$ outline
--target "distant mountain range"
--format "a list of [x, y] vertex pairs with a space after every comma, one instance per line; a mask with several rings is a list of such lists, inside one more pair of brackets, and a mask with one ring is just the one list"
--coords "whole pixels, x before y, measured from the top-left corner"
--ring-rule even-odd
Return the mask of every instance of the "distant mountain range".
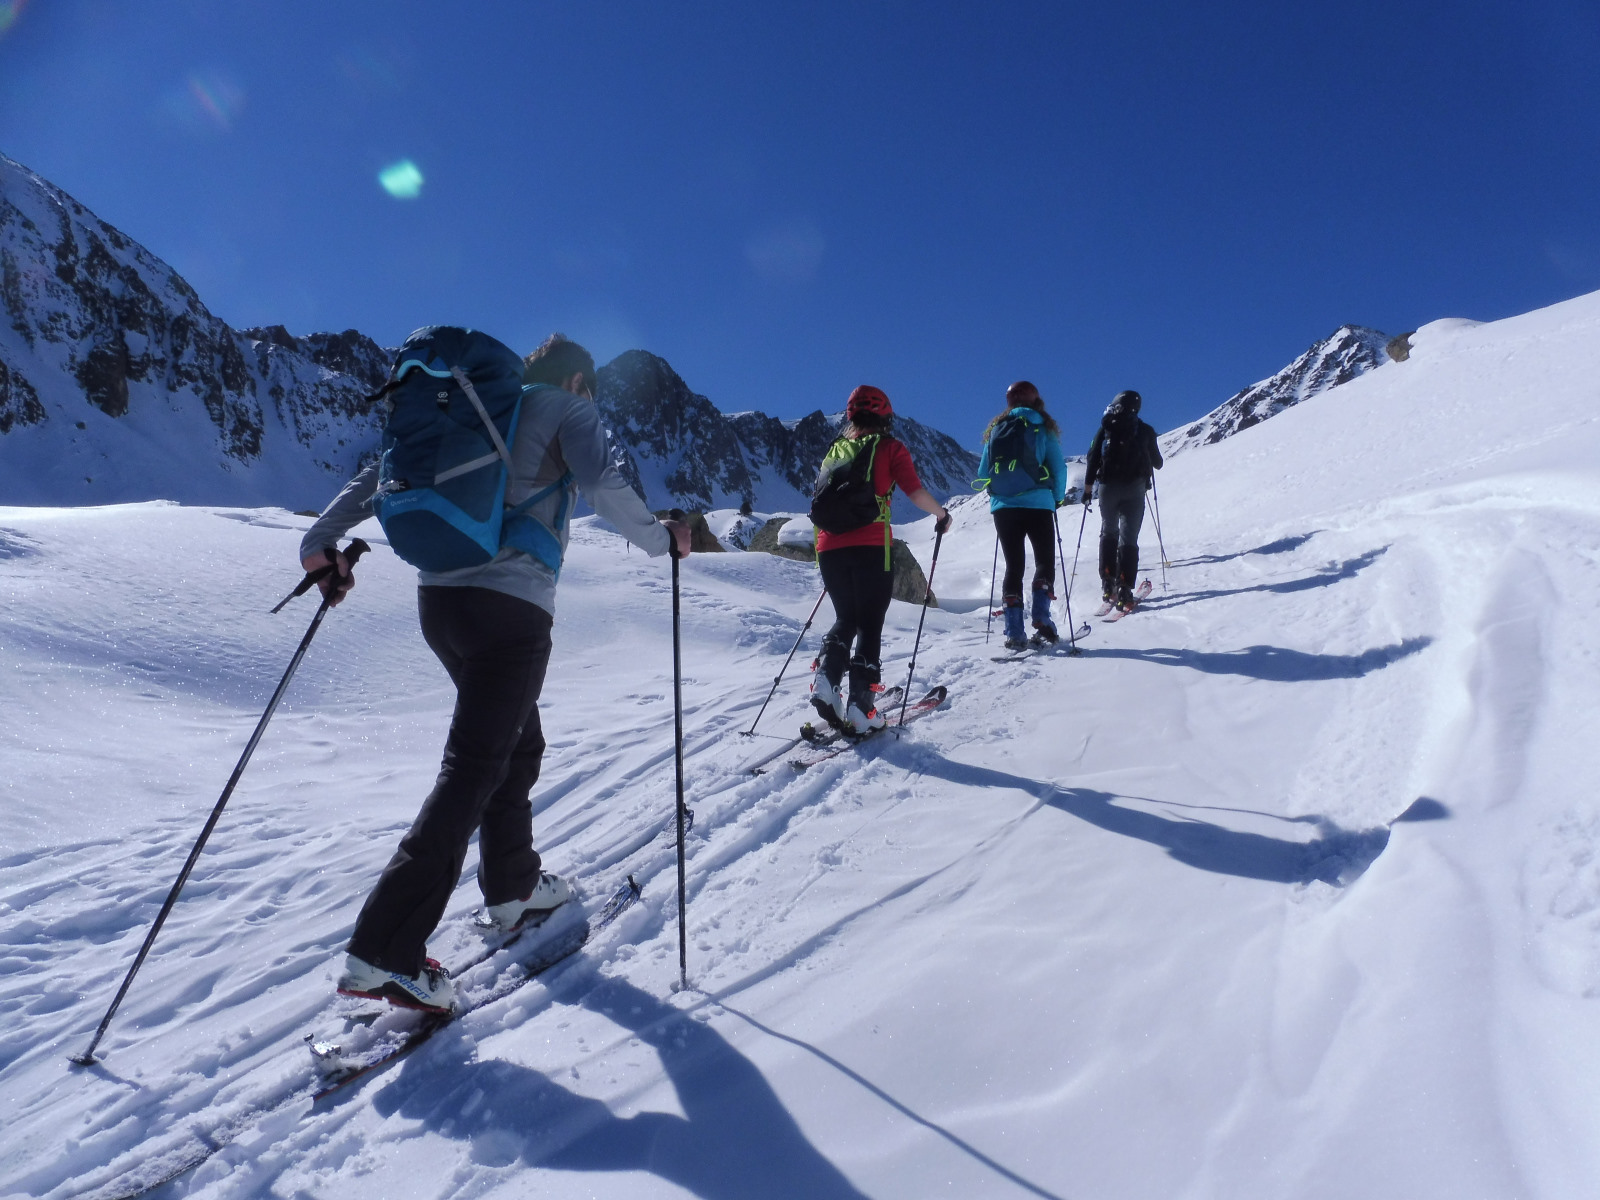
[[[378, 446], [382, 421], [365, 399], [384, 379], [393, 353], [356, 330], [295, 337], [281, 326], [236, 330], [209, 312], [193, 289], [161, 260], [26, 167], [0, 157], [0, 505], [76, 506], [162, 498], [195, 504], [319, 508]], [[663, 358], [633, 349], [600, 368], [597, 402], [609, 426], [622, 470], [651, 506], [705, 510], [747, 504], [763, 512], [804, 511], [816, 470], [843, 417], [818, 411], [789, 422], [759, 412], [723, 413], [684, 382]], [[1199, 421], [1162, 439], [1169, 453], [1219, 440], [1382, 362], [1383, 334], [1347, 325], [1277, 375], [1240, 393]], [[947, 435], [902, 416], [895, 424], [928, 487], [939, 495], [968, 493], [978, 457]], [[895, 516], [907, 519], [917, 511], [900, 497]]]

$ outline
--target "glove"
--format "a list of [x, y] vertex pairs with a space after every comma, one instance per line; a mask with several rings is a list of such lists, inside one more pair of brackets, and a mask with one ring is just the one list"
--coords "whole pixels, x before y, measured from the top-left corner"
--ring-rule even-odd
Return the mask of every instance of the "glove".
[[936, 534], [941, 535], [945, 534], [950, 529], [953, 519], [948, 510], [944, 510], [943, 515], [936, 520], [935, 529]]

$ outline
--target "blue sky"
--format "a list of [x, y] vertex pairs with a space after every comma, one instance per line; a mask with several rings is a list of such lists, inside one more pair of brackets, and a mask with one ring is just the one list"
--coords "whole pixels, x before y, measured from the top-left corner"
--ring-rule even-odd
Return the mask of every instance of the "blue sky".
[[[758, 408], [786, 417], [836, 407], [857, 382], [882, 385], [902, 410], [973, 443], [1012, 379], [1035, 380], [1077, 450], [1116, 389], [1137, 387], [1157, 428], [1175, 428], [1276, 369], [1345, 321], [1401, 332], [1443, 315], [1493, 319], [1600, 288], [1600, 8], [1590, 0], [1428, 3], [816, 4], [302, 2], [241, 5], [215, 0], [0, 0], [0, 151], [34, 168], [179, 269], [218, 315], [236, 326], [280, 322], [296, 332], [356, 327], [389, 345], [427, 322], [474, 324], [523, 349], [559, 327], [606, 358], [636, 345], [660, 354], [725, 411]], [[423, 178], [418, 196], [398, 200], [379, 186], [379, 172], [408, 159]]]

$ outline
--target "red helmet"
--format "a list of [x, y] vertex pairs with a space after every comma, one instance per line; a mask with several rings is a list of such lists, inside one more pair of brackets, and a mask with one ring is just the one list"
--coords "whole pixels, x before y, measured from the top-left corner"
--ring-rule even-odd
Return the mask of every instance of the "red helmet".
[[888, 396], [880, 389], [869, 385], [862, 385], [854, 389], [847, 402], [846, 414], [851, 420], [862, 414], [868, 414], [887, 419], [894, 415]]

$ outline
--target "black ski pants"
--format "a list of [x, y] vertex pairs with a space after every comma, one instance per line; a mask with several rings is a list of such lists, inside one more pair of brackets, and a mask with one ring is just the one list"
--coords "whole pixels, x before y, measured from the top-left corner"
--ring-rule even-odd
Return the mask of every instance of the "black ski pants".
[[823, 551], [817, 556], [821, 576], [836, 614], [836, 621], [822, 639], [821, 669], [829, 680], [837, 686], [849, 668], [852, 696], [879, 682], [882, 627], [892, 598], [892, 572], [885, 569], [883, 546], [847, 547]]
[[1003, 597], [1021, 597], [1023, 576], [1025, 572], [1025, 543], [1032, 543], [1035, 566], [1032, 585], [1034, 590], [1042, 589], [1052, 593], [1056, 576], [1054, 531], [1055, 527], [1053, 510], [1020, 508], [998, 508], [991, 513], [1005, 562], [1005, 571], [1001, 588]]
[[544, 744], [537, 705], [551, 650], [551, 613], [526, 601], [486, 588], [433, 586], [418, 588], [422, 634], [456, 686], [457, 697], [437, 782], [358, 915], [348, 952], [384, 969], [414, 975], [423, 968], [426, 941], [436, 927], [459, 880], [471, 835], [479, 831], [481, 887], [486, 905], [528, 897], [539, 878], [541, 861], [532, 844], [531, 788], [538, 779]]
[[1145, 510], [1146, 482], [1140, 480], [1131, 483], [1102, 485], [1100, 495], [1102, 525], [1099, 549], [1099, 572], [1104, 593], [1114, 594], [1134, 588], [1139, 565], [1138, 538]]

